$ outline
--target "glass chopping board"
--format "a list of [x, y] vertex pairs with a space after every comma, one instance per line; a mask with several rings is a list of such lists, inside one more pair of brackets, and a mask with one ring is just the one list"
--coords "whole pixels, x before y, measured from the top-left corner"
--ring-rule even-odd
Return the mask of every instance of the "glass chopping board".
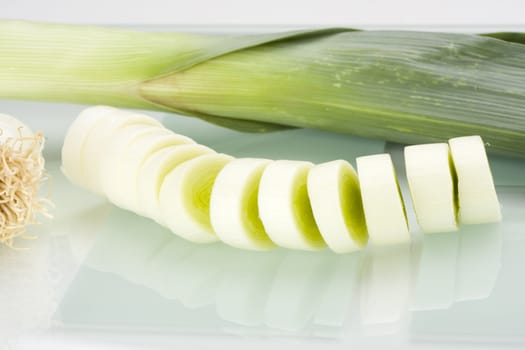
[[[29, 249], [16, 251], [0, 247], [0, 341], [21, 349], [103, 349], [224, 348], [267, 348], [322, 347], [328, 349], [389, 347], [466, 349], [475, 346], [506, 346], [520, 348], [525, 346], [525, 201], [525, 160], [490, 157], [504, 218], [502, 224], [466, 226], [458, 232], [423, 236], [419, 231], [409, 203], [409, 220], [414, 239], [412, 245], [380, 249], [368, 249], [359, 253], [339, 255], [326, 251], [313, 253], [279, 249], [263, 253], [234, 249], [221, 243], [198, 245], [182, 240], [152, 221], [114, 207], [103, 199], [70, 184], [60, 172], [60, 149], [65, 130], [84, 106], [0, 100], [0, 111], [17, 116], [36, 130], [42, 130], [46, 136], [45, 156], [52, 181], [51, 194], [56, 206], [53, 219], [31, 229], [38, 239], [20, 241], [18, 245]], [[196, 119], [168, 114], [147, 112], [163, 121], [166, 126], [218, 151], [241, 157], [308, 160], [315, 162], [344, 158], [354, 164], [357, 156], [388, 152], [392, 154], [406, 202], [409, 198], [403, 174], [403, 146], [382, 141], [307, 129], [298, 129], [265, 134], [245, 134], [217, 127]]]

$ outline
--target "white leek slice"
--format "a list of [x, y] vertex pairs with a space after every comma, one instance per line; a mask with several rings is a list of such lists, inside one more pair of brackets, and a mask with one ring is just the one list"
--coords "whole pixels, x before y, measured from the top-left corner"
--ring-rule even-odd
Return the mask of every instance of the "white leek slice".
[[459, 220], [460, 224], [476, 224], [497, 222], [501, 221], [501, 211], [485, 149], [482, 139], [478, 136], [469, 136], [450, 139], [449, 144], [452, 157], [456, 171], [458, 184]]
[[123, 127], [136, 124], [162, 127], [161, 123], [155, 119], [145, 115], [134, 113], [128, 111], [116, 109], [114, 112], [99, 120], [92, 127], [87, 136], [80, 154], [81, 162], [81, 170], [84, 177], [87, 181], [85, 187], [99, 194], [103, 193], [100, 176], [101, 156], [105, 154], [108, 144], [112, 139], [116, 131]]
[[314, 166], [309, 172], [307, 180], [307, 187], [314, 217], [322, 236], [329, 247], [334, 251], [340, 253], [349, 252], [364, 248], [368, 238], [357, 174], [351, 165], [343, 160], [336, 160]]
[[357, 158], [357, 163], [363, 207], [370, 240], [374, 244], [380, 245], [401, 243], [410, 241], [410, 237], [403, 200], [401, 195], [392, 161], [389, 154], [379, 154], [370, 156], [360, 157]]
[[213, 183], [220, 170], [234, 158], [224, 154], [207, 154], [187, 161], [179, 165], [166, 176], [160, 190], [159, 199], [162, 221], [177, 235], [191, 241], [201, 243], [213, 242], [218, 240], [211, 226], [209, 215], [209, 204]]
[[199, 144], [185, 144], [160, 149], [154, 153], [144, 162], [139, 171], [137, 178], [137, 200], [140, 207], [135, 211], [139, 214], [150, 218], [164, 225], [160, 214], [159, 195], [160, 189], [166, 175], [177, 166], [186, 161], [205, 154], [215, 153], [212, 149]]
[[210, 202], [210, 216], [212, 227], [219, 238], [225, 243], [240, 248], [255, 250], [265, 250], [275, 246], [266, 233], [259, 217], [259, 212], [257, 203], [259, 184], [260, 179], [264, 170], [271, 161], [265, 159], [241, 158], [228, 163], [221, 171], [215, 181], [212, 191]]
[[[100, 156], [99, 167], [100, 186], [103, 193], [112, 203], [120, 207], [125, 207], [127, 203], [122, 203], [120, 196], [121, 191], [118, 183], [123, 181], [122, 174], [117, 175], [120, 169], [119, 163], [124, 154], [128, 151], [130, 145], [136, 140], [148, 135], [157, 135], [170, 133], [168, 130], [156, 126], [137, 124], [123, 127], [118, 130], [114, 133], [112, 138], [107, 144], [104, 154]], [[128, 176], [126, 173], [124, 176]]]
[[406, 173], [411, 196], [418, 223], [423, 232], [427, 233], [457, 231], [457, 226], [456, 214], [457, 210], [456, 204], [454, 171], [452, 167], [448, 143], [435, 143], [433, 144], [427, 144], [408, 146], [404, 150]]
[[90, 132], [100, 120], [107, 120], [111, 114], [117, 112], [115, 108], [104, 106], [93, 106], [83, 110], [69, 127], [66, 133], [62, 149], [62, 171], [69, 180], [75, 184], [84, 187], [90, 182], [85, 176], [82, 166], [82, 160], [81, 156], [86, 141]]
[[271, 240], [279, 246], [292, 249], [313, 250], [324, 248], [325, 244], [315, 222], [306, 187], [308, 171], [314, 166], [311, 162], [279, 160], [269, 164], [264, 171], [260, 181], [258, 197], [259, 214], [265, 229]]
[[104, 190], [109, 199], [115, 204], [125, 209], [138, 212], [140, 207], [137, 194], [137, 183], [140, 168], [150, 155], [157, 150], [170, 146], [188, 144], [196, 144], [193, 140], [185, 136], [174, 133], [166, 129], [158, 128], [152, 132], [147, 132], [135, 137], [131, 134], [128, 138], [123, 133], [124, 130], [130, 128], [123, 128], [115, 138], [115, 142], [119, 136], [124, 136], [118, 141], [124, 141], [117, 145], [112, 142], [109, 147], [112, 156], [107, 158], [104, 180]]

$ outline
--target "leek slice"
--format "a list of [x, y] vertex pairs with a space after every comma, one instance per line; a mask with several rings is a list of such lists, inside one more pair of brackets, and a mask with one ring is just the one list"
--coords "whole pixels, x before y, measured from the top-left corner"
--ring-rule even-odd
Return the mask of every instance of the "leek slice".
[[139, 207], [135, 209], [139, 215], [143, 215], [152, 219], [161, 224], [164, 224], [160, 214], [159, 195], [160, 189], [166, 175], [177, 166], [186, 161], [205, 154], [215, 153], [216, 152], [206, 146], [195, 144], [183, 144], [160, 149], [151, 155], [143, 164], [139, 170], [137, 178], [136, 194]]
[[106, 116], [106, 118], [101, 118], [96, 122], [88, 133], [83, 147], [80, 154], [81, 162], [81, 172], [87, 181], [84, 187], [94, 192], [101, 194], [103, 192], [101, 183], [100, 170], [101, 163], [100, 158], [106, 153], [107, 147], [113, 136], [120, 128], [136, 124], [163, 127], [158, 121], [151, 117], [122, 110], [114, 110], [116, 111]]
[[311, 162], [283, 160], [278, 160], [269, 164], [264, 171], [260, 181], [258, 197], [259, 214], [268, 235], [273, 242], [282, 247], [305, 250], [314, 250], [324, 248], [325, 244], [315, 222], [307, 191], [307, 173], [313, 166]]
[[234, 158], [224, 154], [207, 154], [187, 161], [178, 166], [167, 175], [161, 187], [159, 196], [160, 210], [162, 221], [176, 234], [190, 241], [201, 243], [213, 242], [218, 240], [211, 226], [209, 215], [209, 204], [213, 182], [222, 168]]
[[361, 194], [366, 222], [371, 243], [379, 245], [403, 243], [410, 241], [410, 235], [403, 200], [399, 188], [395, 172], [391, 158], [389, 154], [377, 154], [379, 155], [366, 156], [357, 158], [357, 165], [360, 183]]
[[259, 182], [264, 170], [271, 161], [266, 159], [242, 158], [234, 160], [225, 166], [218, 175], [213, 186], [210, 202], [210, 215], [211, 223], [216, 234], [223, 242], [238, 248], [257, 250], [264, 250], [276, 247], [265, 231], [259, 215], [257, 202], [258, 198]]
[[357, 174], [353, 168], [348, 162], [341, 160], [336, 160], [314, 166], [308, 173], [307, 187], [314, 217], [322, 236], [329, 247], [335, 252], [343, 253], [362, 249], [366, 244], [368, 238]]
[[89, 134], [99, 120], [107, 120], [117, 109], [105, 106], [93, 106], [83, 110], [69, 127], [65, 136], [61, 154], [62, 160], [62, 171], [69, 180], [75, 184], [82, 187], [86, 187], [89, 182], [82, 170], [82, 160], [81, 155], [86, 141]]
[[485, 149], [484, 144], [480, 136], [467, 136], [450, 139], [449, 143], [452, 157], [457, 174], [458, 184], [459, 216], [459, 222], [463, 224], [476, 224], [497, 222], [501, 221], [501, 211]]
[[456, 204], [455, 183], [455, 173], [451, 161], [448, 143], [436, 143], [434, 144], [428, 144], [408, 146], [404, 150], [406, 173], [411, 196], [418, 223], [422, 230], [427, 233], [455, 231], [458, 230], [456, 216], [457, 208]]
[[122, 194], [125, 190], [120, 187], [120, 182], [129, 181], [129, 179], [124, 180], [123, 177], [127, 177], [130, 175], [121, 173], [119, 163], [122, 157], [128, 150], [131, 144], [136, 140], [149, 135], [159, 136], [169, 134], [168, 130], [153, 126], [139, 124], [137, 125], [131, 125], [120, 129], [112, 135], [112, 139], [108, 143], [105, 150], [105, 155], [101, 157], [99, 168], [100, 170], [100, 184], [102, 191], [112, 203], [122, 208], [127, 209], [127, 204], [125, 200], [122, 200]]
[[185, 136], [174, 133], [166, 129], [159, 129], [150, 133], [145, 133], [131, 140], [128, 144], [116, 149], [111, 158], [108, 169], [108, 178], [104, 177], [106, 185], [105, 190], [111, 201], [125, 209], [137, 212], [140, 208], [137, 193], [137, 183], [139, 170], [148, 157], [157, 150], [170, 146], [188, 144], [196, 144], [193, 140]]

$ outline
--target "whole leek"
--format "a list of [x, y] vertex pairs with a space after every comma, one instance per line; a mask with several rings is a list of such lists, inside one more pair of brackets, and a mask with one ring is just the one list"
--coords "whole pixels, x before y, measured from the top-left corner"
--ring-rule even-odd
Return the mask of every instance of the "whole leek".
[[169, 111], [202, 118], [229, 127], [251, 131], [275, 130], [280, 125], [317, 128], [407, 143], [442, 141], [456, 136], [478, 134], [488, 143], [489, 151], [525, 158], [525, 47], [522, 34], [499, 33], [480, 36], [464, 34], [397, 31], [357, 31], [349, 29], [312, 30], [260, 35], [200, 35], [180, 33], [141, 32], [121, 29], [11, 21], [0, 21], [0, 98], [63, 101]]

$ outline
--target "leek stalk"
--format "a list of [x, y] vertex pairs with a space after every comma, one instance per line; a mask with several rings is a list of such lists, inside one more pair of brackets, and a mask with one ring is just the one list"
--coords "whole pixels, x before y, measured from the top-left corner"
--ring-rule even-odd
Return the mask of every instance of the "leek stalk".
[[257, 35], [201, 35], [182, 33], [141, 32], [122, 29], [12, 21], [0, 21], [0, 98], [26, 99], [112, 105], [123, 107], [170, 111], [200, 118], [229, 127], [250, 131], [268, 131], [284, 126], [318, 128], [405, 143], [437, 142], [464, 135], [480, 135], [487, 143], [489, 152], [525, 157], [525, 47], [522, 34], [504, 33], [478, 35], [400, 31], [357, 31], [349, 29], [328, 29]]

